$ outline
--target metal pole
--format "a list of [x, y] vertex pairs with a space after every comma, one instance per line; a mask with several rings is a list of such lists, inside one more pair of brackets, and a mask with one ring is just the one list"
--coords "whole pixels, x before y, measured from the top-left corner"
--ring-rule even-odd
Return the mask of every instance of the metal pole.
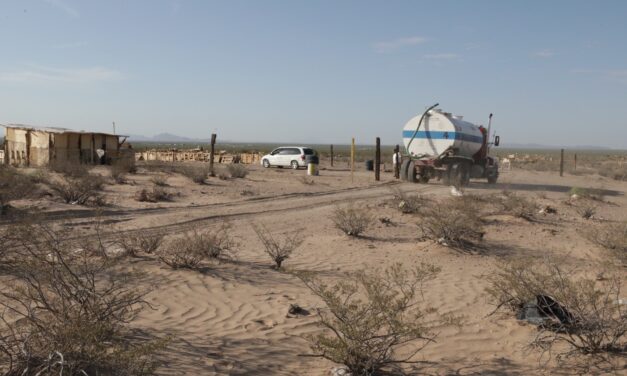
[[375, 181], [380, 181], [380, 164], [381, 160], [380, 145], [380, 139], [378, 136], [376, 139], [375, 165]]
[[214, 158], [215, 144], [217, 136], [216, 134], [212, 134], [211, 136], [210, 153], [210, 174], [213, 178], [215, 176], [214, 169]]
[[575, 152], [574, 157], [574, 169], [576, 172], [577, 164], [577, 155]]
[[560, 160], [560, 177], [564, 176], [563, 175], [564, 165], [564, 149], [561, 149]]

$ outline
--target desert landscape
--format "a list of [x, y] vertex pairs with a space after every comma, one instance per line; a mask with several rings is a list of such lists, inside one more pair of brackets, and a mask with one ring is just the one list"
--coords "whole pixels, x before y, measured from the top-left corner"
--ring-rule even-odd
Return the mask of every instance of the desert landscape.
[[[451, 196], [451, 188], [435, 180], [423, 185], [400, 181], [389, 171], [382, 172], [380, 182], [359, 163], [353, 174], [345, 161], [331, 165], [322, 156], [319, 176], [307, 176], [307, 171], [238, 164], [217, 164], [214, 178], [203, 163], [137, 162], [136, 166], [54, 166], [48, 169], [0, 167], [2, 286], [3, 321], [1, 366], [9, 374], [47, 374], [63, 365], [72, 373], [91, 367], [94, 374], [219, 375], [348, 375], [350, 367], [376, 357], [386, 360], [362, 374], [498, 375], [619, 374], [625, 373], [626, 298], [624, 291], [627, 242], [627, 182], [619, 177], [539, 171], [514, 167], [502, 172], [496, 185], [472, 180], [459, 198]], [[548, 317], [540, 324], [519, 315], [525, 309], [518, 300], [551, 295], [574, 322], [562, 323], [559, 315]], [[83, 336], [74, 329], [84, 327], [95, 307], [111, 313], [100, 317], [111, 324], [107, 335]], [[88, 304], [79, 293], [84, 288], [99, 296]], [[368, 329], [383, 339], [379, 342], [364, 338]], [[89, 338], [108, 338], [105, 345], [92, 344]], [[593, 319], [596, 329], [576, 325]], [[57, 288], [61, 282], [74, 286], [65, 292]], [[56, 335], [72, 343], [53, 344]], [[84, 269], [96, 259], [100, 269]], [[67, 269], [57, 270], [60, 260], [67, 260]], [[599, 337], [597, 348], [585, 341]], [[71, 284], [74, 277], [80, 280], [79, 288]]]

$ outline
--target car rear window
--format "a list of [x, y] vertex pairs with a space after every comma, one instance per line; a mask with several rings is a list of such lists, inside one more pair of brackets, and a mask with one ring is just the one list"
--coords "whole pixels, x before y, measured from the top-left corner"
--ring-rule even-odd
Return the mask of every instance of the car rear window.
[[307, 155], [314, 155], [315, 153], [313, 149], [306, 148], [302, 149], [304, 150], [304, 154]]

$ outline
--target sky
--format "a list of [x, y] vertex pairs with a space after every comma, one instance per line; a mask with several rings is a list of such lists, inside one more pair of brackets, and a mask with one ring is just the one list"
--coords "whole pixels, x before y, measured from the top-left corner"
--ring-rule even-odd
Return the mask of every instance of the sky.
[[373, 143], [376, 136], [386, 145], [400, 143], [403, 124], [433, 103], [476, 124], [486, 124], [489, 113], [494, 113], [493, 128], [504, 143], [532, 143], [563, 146], [590, 145], [627, 149], [627, 1], [392, 1], [285, 1], [57, 0], [0, 0], [0, 124], [16, 123], [110, 132], [115, 121], [118, 133], [149, 136], [165, 132], [195, 138], [207, 138], [215, 132], [220, 140], [248, 142], [349, 143], [352, 136], [361, 144]]

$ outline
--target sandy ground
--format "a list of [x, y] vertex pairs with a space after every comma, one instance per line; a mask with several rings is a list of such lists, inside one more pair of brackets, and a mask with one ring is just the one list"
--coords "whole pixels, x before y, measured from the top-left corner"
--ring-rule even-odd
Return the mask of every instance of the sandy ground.
[[[540, 215], [532, 222], [505, 215], [489, 217], [482, 254], [464, 254], [420, 239], [416, 216], [400, 213], [390, 202], [393, 187], [434, 198], [450, 197], [450, 188], [435, 181], [425, 184], [398, 183], [389, 173], [382, 173], [382, 182], [375, 182], [372, 172], [358, 170], [352, 178], [346, 166], [333, 168], [323, 165], [319, 176], [307, 178], [304, 170], [250, 168], [250, 174], [244, 179], [223, 180], [211, 178], [206, 185], [198, 185], [179, 175], [168, 177], [169, 190], [177, 195], [174, 201], [165, 203], [141, 203], [134, 200], [135, 191], [149, 185], [154, 172], [142, 170], [129, 177], [133, 184], [105, 186], [106, 193], [113, 205], [99, 213], [101, 220], [120, 231], [152, 231], [161, 229], [175, 235], [192, 225], [213, 229], [228, 220], [239, 244], [234, 261], [207, 265], [202, 271], [172, 270], [150, 256], [129, 261], [132, 267], [146, 272], [145, 284], [153, 289], [147, 299], [155, 308], [143, 310], [132, 326], [159, 337], [171, 335], [173, 339], [160, 358], [164, 363], [157, 373], [164, 375], [328, 375], [333, 364], [321, 359], [301, 356], [310, 352], [302, 335], [317, 332], [315, 316], [286, 318], [289, 305], [294, 302], [312, 311], [323, 304], [293, 275], [271, 269], [271, 264], [252, 228], [251, 223], [262, 223], [270, 230], [278, 233], [299, 230], [306, 236], [305, 243], [284, 264], [289, 270], [316, 270], [324, 278], [340, 278], [350, 271], [379, 268], [399, 261], [408, 267], [424, 261], [440, 266], [443, 271], [425, 288], [425, 301], [442, 312], [466, 316], [462, 327], [440, 327], [436, 342], [426, 347], [415, 359], [425, 362], [407, 369], [408, 374], [461, 375], [485, 375], [571, 374], [573, 370], [539, 362], [538, 352], [526, 350], [526, 345], [535, 332], [535, 327], [519, 322], [509, 315], [487, 315], [493, 310], [484, 293], [485, 279], [499, 259], [516, 255], [565, 255], [573, 265], [593, 269], [596, 262], [607, 257], [605, 252], [581, 236], [581, 230], [592, 223], [579, 217], [574, 208], [564, 203], [572, 186], [606, 189], [605, 203], [599, 204], [597, 216], [607, 220], [627, 220], [627, 184], [595, 176], [559, 176], [553, 173], [521, 171], [504, 172], [496, 185], [475, 181], [466, 189], [467, 193], [491, 196], [507, 190], [534, 198], [539, 204], [555, 206], [557, 214]], [[335, 206], [351, 201], [370, 210], [378, 218], [390, 218], [392, 226], [378, 222], [360, 239], [349, 238], [334, 228], [330, 215]], [[95, 227], [95, 209], [63, 204], [45, 197], [37, 203], [45, 218], [87, 231]]]

